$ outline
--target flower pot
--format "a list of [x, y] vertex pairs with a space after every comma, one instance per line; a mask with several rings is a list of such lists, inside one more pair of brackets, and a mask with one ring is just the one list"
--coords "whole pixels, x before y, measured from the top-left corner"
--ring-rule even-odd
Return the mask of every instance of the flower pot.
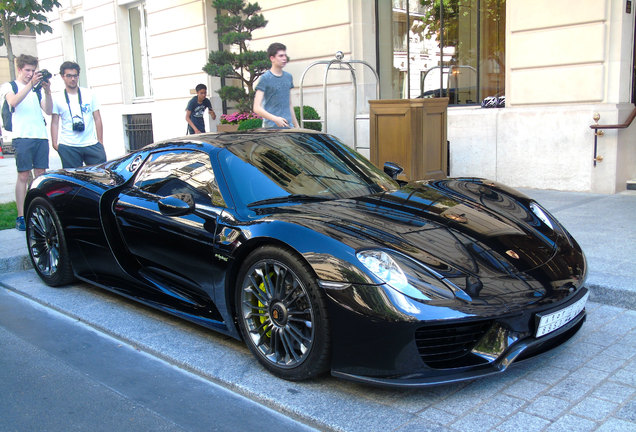
[[239, 126], [238, 124], [218, 124], [217, 127], [217, 132], [230, 132], [237, 131]]

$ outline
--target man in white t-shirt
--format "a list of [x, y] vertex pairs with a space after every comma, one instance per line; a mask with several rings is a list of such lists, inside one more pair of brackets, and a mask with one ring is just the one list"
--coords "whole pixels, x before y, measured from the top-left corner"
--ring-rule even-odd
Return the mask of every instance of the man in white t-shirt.
[[3, 89], [7, 103], [15, 110], [12, 115], [12, 144], [15, 150], [15, 157], [18, 174], [15, 191], [17, 211], [16, 230], [25, 231], [24, 210], [24, 202], [32, 170], [35, 178], [44, 173], [48, 167], [49, 159], [49, 147], [48, 136], [42, 110], [50, 116], [52, 109], [52, 103], [49, 80], [42, 80], [42, 73], [37, 70], [38, 58], [22, 54], [15, 60], [18, 71], [16, 81], [4, 84]]
[[65, 61], [60, 67], [60, 74], [65, 84], [65, 90], [54, 95], [51, 122], [51, 132], [52, 146], [58, 153], [62, 161], [63, 168], [73, 168], [102, 163], [106, 161], [106, 156], [103, 144], [103, 127], [98, 103], [91, 89], [80, 88], [78, 84], [80, 67], [76, 62]]

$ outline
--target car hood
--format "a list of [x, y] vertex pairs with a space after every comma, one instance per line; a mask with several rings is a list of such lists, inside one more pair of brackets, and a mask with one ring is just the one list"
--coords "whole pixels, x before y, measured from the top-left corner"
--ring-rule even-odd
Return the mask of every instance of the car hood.
[[[530, 209], [530, 199], [505, 187], [501, 188], [476, 180], [446, 180], [414, 182], [394, 192], [349, 199], [294, 206], [290, 221], [306, 225], [346, 244], [356, 250], [368, 248], [382, 248], [398, 252], [423, 264], [464, 289], [471, 291], [471, 285], [483, 287], [488, 280], [498, 279], [501, 289], [539, 297], [546, 293], [545, 285], [562, 285], [569, 280], [581, 280], [584, 276], [584, 258], [570, 236], [554, 220], [552, 228], [540, 220]], [[559, 249], [558, 263], [553, 263]]]
[[436, 268], [440, 260], [470, 273], [478, 273], [480, 269], [479, 263], [485, 261], [507, 274], [525, 272], [545, 264], [554, 256], [557, 247], [558, 233], [542, 225], [527, 205], [514, 197], [484, 186], [480, 196], [475, 196], [466, 180], [445, 180], [432, 182], [414, 182], [395, 192], [361, 197], [353, 199], [329, 201], [295, 207], [308, 217], [326, 222], [330, 228], [339, 231], [339, 238], [345, 233], [349, 243], [357, 249], [371, 241], [370, 247], [379, 246], [397, 250]]

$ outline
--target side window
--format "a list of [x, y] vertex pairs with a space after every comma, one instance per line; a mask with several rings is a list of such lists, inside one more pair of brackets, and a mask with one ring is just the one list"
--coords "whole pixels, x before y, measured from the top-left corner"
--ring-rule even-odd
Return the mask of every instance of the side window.
[[130, 35], [131, 58], [134, 87], [134, 94], [136, 98], [146, 98], [152, 96], [149, 61], [150, 57], [148, 53], [148, 41], [147, 14], [145, 2], [142, 1], [128, 8], [128, 20]]
[[149, 159], [140, 169], [135, 180], [134, 186], [146, 192], [163, 197], [178, 194], [191, 194], [196, 204], [211, 205], [224, 207], [225, 205], [220, 192], [207, 154], [195, 151], [167, 151], [152, 154]]

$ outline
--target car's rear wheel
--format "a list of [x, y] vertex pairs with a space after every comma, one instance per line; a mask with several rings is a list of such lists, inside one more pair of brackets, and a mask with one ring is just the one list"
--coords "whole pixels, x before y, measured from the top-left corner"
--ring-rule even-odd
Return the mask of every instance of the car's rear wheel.
[[27, 243], [31, 260], [36, 271], [44, 282], [52, 287], [70, 283], [74, 279], [65, 237], [58, 216], [49, 202], [41, 197], [36, 197], [29, 205], [25, 218]]
[[330, 361], [330, 348], [329, 325], [324, 296], [307, 264], [287, 250], [266, 245], [254, 251], [245, 261], [240, 271], [235, 294], [238, 321], [243, 337], [249, 348], [263, 365], [275, 375], [288, 380], [300, 380], [315, 377], [328, 370]]

